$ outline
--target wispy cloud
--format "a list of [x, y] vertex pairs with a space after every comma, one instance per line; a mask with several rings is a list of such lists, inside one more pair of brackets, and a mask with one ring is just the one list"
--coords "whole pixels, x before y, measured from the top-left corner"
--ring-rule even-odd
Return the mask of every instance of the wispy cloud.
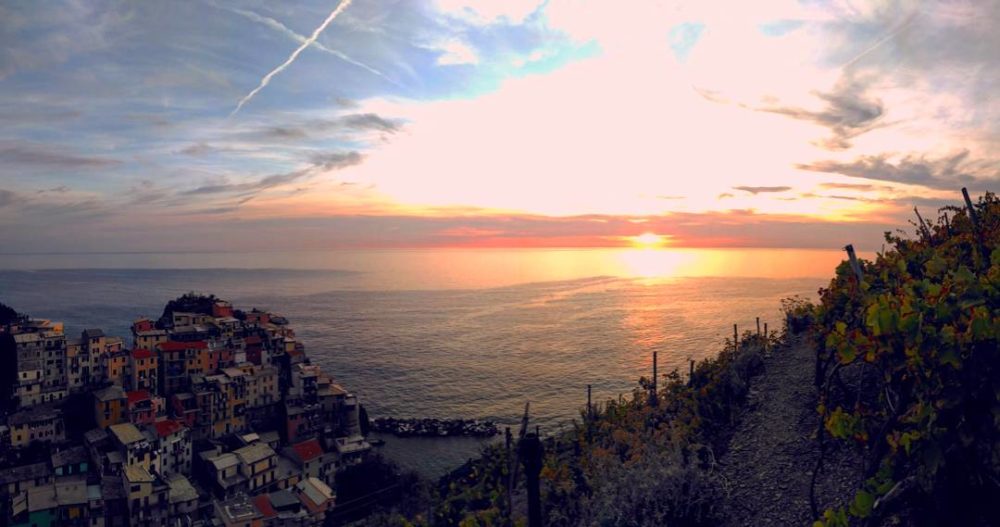
[[119, 164], [118, 160], [97, 156], [90, 156], [77, 154], [67, 147], [58, 148], [52, 145], [35, 143], [19, 142], [0, 142], [0, 160], [9, 163], [23, 165], [30, 165], [53, 169], [96, 168], [106, 167]]
[[734, 189], [756, 195], [760, 193], [776, 193], [785, 192], [791, 190], [791, 187], [787, 186], [737, 186], [732, 188]]
[[990, 160], [972, 160], [968, 149], [949, 156], [935, 159], [922, 155], [897, 156], [888, 154], [863, 156], [851, 162], [823, 161], [797, 165], [801, 169], [818, 172], [834, 173], [852, 177], [924, 186], [935, 189], [952, 190], [962, 186], [983, 187], [989, 182], [1000, 181], [1000, 161]]
[[315, 42], [319, 36], [333, 21], [340, 13], [350, 5], [352, 0], [341, 0], [341, 2], [313, 32], [310, 36], [301, 43], [284, 62], [264, 76], [257, 87], [242, 98], [231, 113], [230, 117], [234, 116], [240, 109], [265, 87], [269, 84], [272, 78], [292, 64], [302, 51]]
[[831, 150], [842, 150], [851, 147], [850, 140], [879, 126], [881, 117], [885, 114], [885, 107], [881, 101], [866, 95], [864, 86], [857, 82], [848, 82], [838, 86], [833, 92], [817, 94], [819, 98], [826, 104], [826, 108], [818, 111], [807, 110], [802, 108], [774, 106], [760, 108], [761, 111], [785, 115], [798, 119], [814, 122], [830, 129], [833, 135], [819, 144]]

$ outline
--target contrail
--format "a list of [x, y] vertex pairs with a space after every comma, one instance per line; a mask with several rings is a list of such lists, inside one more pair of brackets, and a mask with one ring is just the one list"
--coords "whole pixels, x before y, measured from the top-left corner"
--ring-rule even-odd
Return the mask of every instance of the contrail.
[[906, 18], [887, 34], [849, 61], [844, 64], [840, 69], [845, 69], [852, 66], [864, 57], [894, 37], [911, 23], [917, 13], [914, 11], [909, 14]]
[[272, 78], [292, 64], [305, 48], [314, 43], [318, 37], [330, 24], [337, 16], [351, 4], [352, 0], [342, 0], [340, 4], [332, 11], [319, 27], [316, 28], [309, 38], [300, 44], [282, 64], [275, 68], [263, 77], [258, 86], [241, 99], [230, 115], [230, 117], [234, 116], [244, 105], [266, 86], [267, 86]]
[[[211, 4], [216, 7], [239, 15], [269, 27], [285, 35], [291, 39], [301, 44], [307, 41], [306, 37], [297, 33], [274, 18], [263, 16], [252, 11], [236, 8], [225, 7]], [[330, 48], [317, 41], [311, 44], [318, 49], [334, 56], [348, 63], [363, 69], [388, 81], [394, 84], [399, 85], [398, 83], [390, 78], [380, 71], [366, 64], [356, 60], [338, 50]]]

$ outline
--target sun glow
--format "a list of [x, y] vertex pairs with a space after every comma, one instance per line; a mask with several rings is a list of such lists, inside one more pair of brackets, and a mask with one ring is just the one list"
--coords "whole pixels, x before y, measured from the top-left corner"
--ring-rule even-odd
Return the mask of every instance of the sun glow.
[[667, 241], [667, 237], [650, 232], [647, 232], [637, 236], [631, 237], [630, 240], [634, 246], [641, 248], [653, 248], [663, 246]]

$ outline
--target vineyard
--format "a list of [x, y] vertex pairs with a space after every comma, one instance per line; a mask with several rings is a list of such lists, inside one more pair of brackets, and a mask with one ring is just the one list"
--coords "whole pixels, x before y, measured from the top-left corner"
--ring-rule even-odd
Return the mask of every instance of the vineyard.
[[865, 477], [849, 506], [817, 512], [816, 526], [879, 525], [1000, 525], [1000, 455], [1000, 347], [1000, 203], [993, 194], [987, 194], [975, 204], [943, 209], [939, 218], [929, 224], [918, 216], [916, 238], [886, 234], [888, 248], [871, 261], [844, 262], [814, 308], [800, 308], [800, 315], [812, 317], [817, 343], [816, 381], [819, 392], [818, 412], [824, 421], [817, 438], [824, 446], [829, 441], [851, 444], [865, 460]]

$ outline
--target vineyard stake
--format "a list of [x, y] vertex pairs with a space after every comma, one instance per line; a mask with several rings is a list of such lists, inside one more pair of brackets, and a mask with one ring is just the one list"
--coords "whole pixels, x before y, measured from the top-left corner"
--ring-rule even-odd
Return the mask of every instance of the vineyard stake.
[[737, 324], [734, 324], [733, 327], [734, 337], [733, 341], [734, 345], [734, 352], [738, 352], [738, 331]]
[[918, 209], [915, 205], [914, 210], [919, 222], [920, 229], [926, 236], [929, 242], [931, 239], [931, 232], [929, 228], [920, 214]]
[[978, 222], [978, 218], [976, 213], [972, 202], [966, 187], [964, 187], [961, 189], [969, 214], [970, 220], [977, 234], [979, 230]]
[[848, 244], [844, 248], [848, 255], [850, 262], [850, 264], [857, 278], [859, 285], [863, 280], [863, 274], [859, 263], [856, 256], [855, 251], [852, 244]]

